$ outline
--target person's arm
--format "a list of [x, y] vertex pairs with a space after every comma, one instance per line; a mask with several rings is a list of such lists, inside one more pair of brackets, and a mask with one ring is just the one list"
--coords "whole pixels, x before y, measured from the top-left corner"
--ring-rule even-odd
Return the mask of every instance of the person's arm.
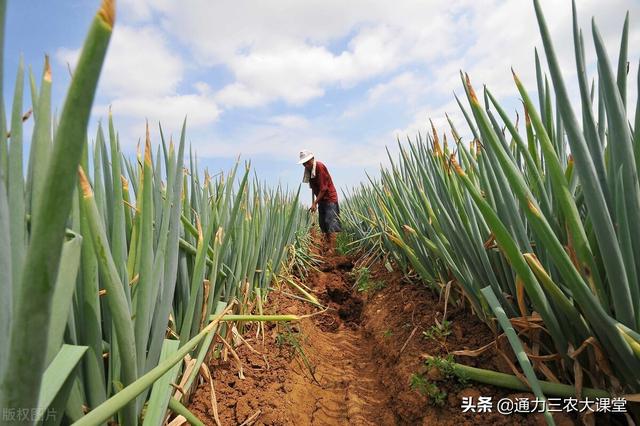
[[328, 190], [327, 176], [327, 172], [326, 168], [319, 167], [317, 171], [317, 175], [319, 180], [319, 184], [320, 190], [313, 203], [312, 204], [311, 210], [314, 211], [317, 209], [317, 205], [323, 200]]
[[315, 200], [316, 204], [323, 200], [325, 195], [326, 195], [327, 190], [325, 189], [321, 189], [318, 195]]
[[317, 206], [318, 204], [322, 199], [326, 193], [326, 189], [322, 189], [315, 198], [314, 200], [312, 195], [313, 202], [312, 200], [312, 202], [311, 211], [314, 212], [317, 210]]

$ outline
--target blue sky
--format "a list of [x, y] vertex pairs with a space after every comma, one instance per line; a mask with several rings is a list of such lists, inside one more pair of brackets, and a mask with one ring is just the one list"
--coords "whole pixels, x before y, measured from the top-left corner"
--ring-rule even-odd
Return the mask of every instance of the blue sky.
[[[446, 131], [444, 112], [451, 116], [459, 129], [465, 128], [452, 94], [462, 92], [457, 71], [467, 70], [478, 90], [485, 83], [511, 112], [519, 107], [509, 69], [513, 66], [534, 95], [533, 47], [541, 45], [531, 3], [523, 0], [375, 1], [225, 1], [119, 0], [114, 34], [101, 79], [93, 113], [90, 138], [111, 105], [124, 150], [133, 155], [138, 140], [144, 135], [145, 118], [156, 128], [160, 120], [166, 133], [177, 136], [184, 115], [188, 117], [188, 139], [199, 156], [200, 164], [213, 172], [231, 167], [238, 154], [253, 164], [258, 175], [271, 184], [279, 182], [294, 188], [299, 184], [303, 169], [295, 163], [299, 149], [311, 149], [329, 168], [337, 185], [345, 189], [365, 179], [365, 172], [375, 176], [380, 164], [385, 162], [387, 144], [394, 151], [396, 136], [403, 140], [427, 129], [431, 117], [441, 133]], [[53, 68], [54, 105], [61, 107], [69, 80], [68, 66], [73, 67], [87, 29], [98, 6], [98, 1], [9, 1], [5, 50], [5, 97], [12, 93], [17, 63], [21, 54], [40, 80], [44, 53], [50, 54]], [[629, 102], [635, 102], [637, 65], [640, 52], [640, 2], [633, 0], [578, 0], [580, 19], [588, 44], [587, 56], [594, 58], [589, 19], [594, 15], [611, 53], [612, 62], [616, 60], [619, 35], [626, 9], [631, 11], [630, 57], [631, 69]], [[567, 79], [574, 78], [570, 1], [542, 1]], [[31, 101], [26, 91], [25, 105]], [[159, 139], [154, 131], [151, 142]]]

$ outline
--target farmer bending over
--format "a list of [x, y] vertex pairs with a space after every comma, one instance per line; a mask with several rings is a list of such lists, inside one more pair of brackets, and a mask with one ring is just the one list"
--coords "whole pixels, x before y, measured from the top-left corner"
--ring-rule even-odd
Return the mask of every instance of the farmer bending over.
[[341, 226], [339, 218], [339, 206], [337, 193], [327, 168], [324, 164], [314, 158], [314, 154], [307, 150], [302, 150], [299, 155], [299, 160], [298, 164], [303, 164], [305, 169], [304, 173], [303, 182], [309, 183], [312, 190], [312, 203], [310, 209], [311, 212], [318, 210], [319, 216], [319, 224], [323, 235], [326, 248], [329, 253], [335, 253], [336, 232], [341, 232]]

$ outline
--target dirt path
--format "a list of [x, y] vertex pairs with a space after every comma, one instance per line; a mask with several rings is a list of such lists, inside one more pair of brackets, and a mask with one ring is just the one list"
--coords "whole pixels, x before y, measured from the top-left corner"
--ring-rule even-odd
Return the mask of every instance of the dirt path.
[[[320, 314], [314, 306], [289, 296], [295, 291], [285, 285], [269, 294], [267, 313], [315, 314], [295, 324], [265, 324], [265, 334], [257, 337], [255, 326], [242, 332], [248, 344], [240, 343], [235, 350], [241, 362], [244, 378], [239, 378], [239, 365], [230, 354], [227, 359], [213, 359], [209, 362], [221, 424], [228, 425], [471, 425], [481, 424], [506, 425], [518, 424], [543, 425], [545, 420], [539, 414], [503, 416], [497, 413], [462, 413], [461, 398], [487, 396], [494, 399], [528, 397], [533, 395], [470, 383], [464, 384], [431, 376], [420, 355], [445, 356], [452, 351], [477, 349], [495, 340], [493, 333], [466, 309], [449, 307], [450, 330], [446, 335], [429, 338], [422, 333], [431, 330], [436, 320], [442, 321], [444, 307], [438, 296], [421, 284], [410, 283], [398, 272], [389, 273], [382, 265], [372, 265], [364, 285], [358, 285], [351, 258], [335, 256], [325, 259], [321, 271], [310, 273], [305, 282], [329, 310]], [[215, 425], [209, 383], [201, 383], [192, 398], [189, 409], [207, 425]], [[494, 349], [475, 357], [458, 357], [459, 362], [510, 373], [509, 366]], [[430, 379], [444, 398], [438, 403], [409, 384], [416, 375]], [[573, 424], [572, 419], [557, 418], [557, 424]], [[501, 349], [508, 354], [508, 346]]]
[[293, 369], [292, 391], [286, 396], [291, 402], [289, 415], [293, 424], [330, 425], [344, 424], [359, 425], [392, 424], [392, 417], [386, 407], [389, 402], [375, 363], [375, 348], [365, 334], [361, 325], [363, 301], [356, 295], [347, 277], [352, 265], [347, 259], [336, 258], [314, 277], [314, 289], [329, 308], [328, 313], [301, 321], [301, 333], [306, 336], [305, 349], [314, 368], [313, 380], [309, 382], [309, 372], [301, 368]]
[[[237, 425], [250, 420], [249, 424], [266, 425], [365, 425], [396, 424], [388, 407], [390, 402], [381, 380], [378, 366], [375, 362], [375, 346], [362, 327], [363, 301], [353, 288], [352, 267], [351, 261], [343, 256], [326, 259], [321, 271], [313, 272], [306, 282], [328, 309], [321, 313], [307, 303], [286, 296], [284, 292], [271, 292], [268, 309], [272, 312], [302, 314], [316, 313], [293, 325], [267, 325], [265, 340], [255, 339], [255, 331], [244, 336], [255, 351], [245, 345], [239, 345], [237, 353], [243, 364], [244, 379], [239, 379], [237, 363], [212, 360], [211, 366], [222, 425]], [[214, 424], [209, 385], [202, 384], [194, 396], [190, 409], [208, 424]]]

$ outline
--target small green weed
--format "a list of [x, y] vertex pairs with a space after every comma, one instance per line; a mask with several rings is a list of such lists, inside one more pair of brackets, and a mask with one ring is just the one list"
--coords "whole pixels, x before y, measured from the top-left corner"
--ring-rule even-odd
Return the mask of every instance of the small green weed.
[[295, 354], [300, 356], [305, 366], [309, 371], [314, 380], [319, 383], [315, 376], [315, 367], [312, 365], [303, 349], [301, 342], [300, 332], [293, 330], [289, 324], [285, 324], [285, 330], [279, 333], [276, 337], [276, 343], [278, 347], [287, 346], [292, 348]]
[[429, 381], [423, 376], [419, 374], [413, 374], [410, 378], [409, 384], [412, 389], [417, 391], [421, 394], [428, 397], [430, 403], [434, 405], [440, 406], [444, 405], [444, 402], [447, 396], [447, 392], [439, 388], [436, 384]]
[[[434, 368], [438, 369], [442, 375], [442, 379], [433, 379], [436, 380], [455, 380], [454, 389], [456, 389], [467, 385], [469, 378], [465, 373], [455, 368], [455, 363], [453, 359], [453, 355], [449, 354], [446, 358], [436, 357], [431, 358], [424, 362], [430, 378], [430, 370]], [[424, 374], [415, 373], [410, 377], [409, 384], [412, 389], [417, 391], [421, 394], [428, 397], [431, 404], [439, 406], [443, 405], [448, 394], [445, 390], [440, 388], [437, 384], [429, 380]]]
[[468, 375], [464, 372], [459, 369], [456, 369], [453, 357], [450, 353], [446, 358], [436, 357], [427, 360], [425, 363], [428, 368], [437, 368], [442, 374], [446, 379], [455, 379], [459, 384], [464, 385], [468, 384], [469, 379]]
[[301, 346], [299, 332], [292, 330], [290, 326], [287, 324], [284, 331], [280, 332], [276, 337], [276, 344], [281, 347], [282, 346], [289, 346], [295, 349]]
[[349, 246], [352, 241], [350, 235], [346, 232], [338, 232], [336, 238], [336, 252], [340, 255], [346, 255], [352, 250]]
[[424, 331], [423, 334], [426, 338], [430, 339], [437, 340], [441, 339], [451, 334], [451, 322], [445, 319], [441, 325], [435, 325], [431, 326], [428, 330]]
[[392, 336], [394, 334], [392, 330], [390, 329], [388, 329], [383, 332], [383, 337], [388, 338]]
[[385, 283], [382, 281], [371, 281], [371, 274], [369, 268], [365, 267], [359, 267], [361, 268], [354, 269], [351, 273], [355, 280], [355, 286], [358, 292], [363, 292], [376, 291], [380, 290], [385, 287]]

